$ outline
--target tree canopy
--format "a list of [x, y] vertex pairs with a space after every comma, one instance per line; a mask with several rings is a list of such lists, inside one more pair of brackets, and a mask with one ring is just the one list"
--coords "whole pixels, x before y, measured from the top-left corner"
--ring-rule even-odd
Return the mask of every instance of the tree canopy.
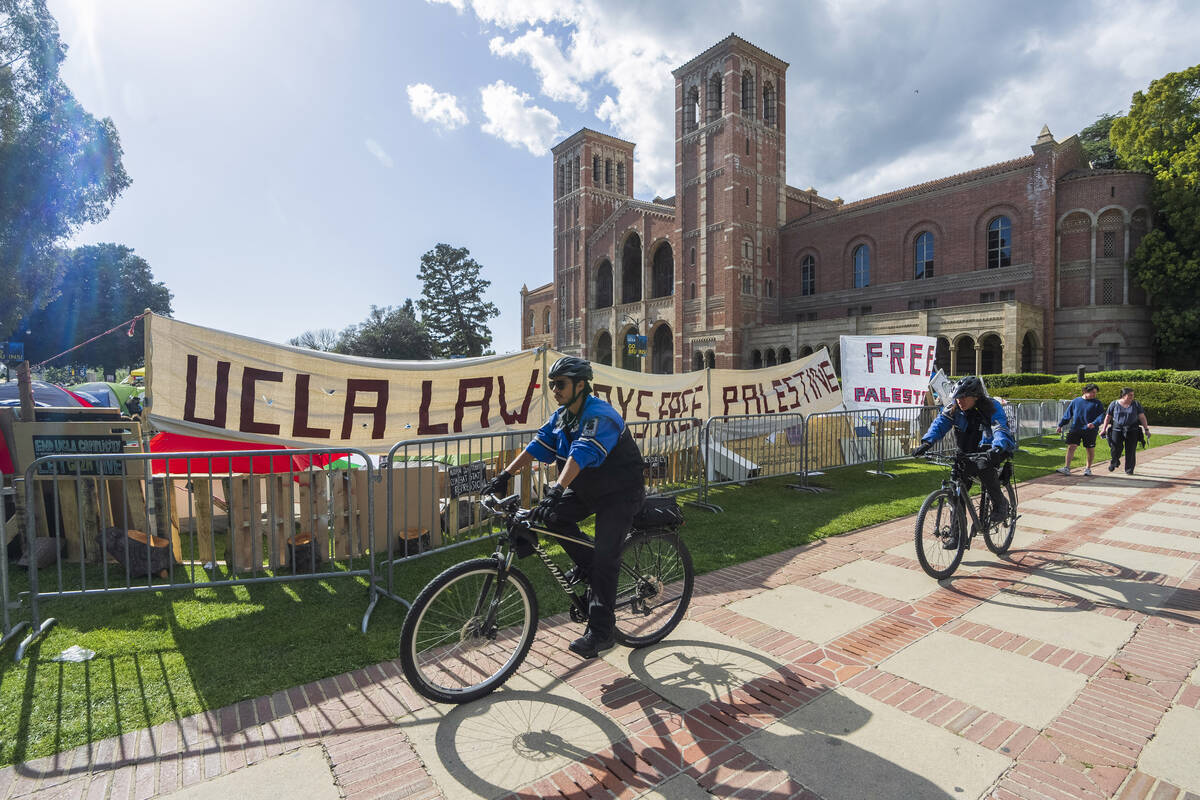
[[418, 303], [422, 319], [432, 338], [435, 356], [443, 357], [484, 355], [489, 349], [493, 338], [487, 321], [500, 313], [494, 303], [484, 301], [483, 296], [491, 282], [480, 277], [481, 265], [471, 257], [468, 249], [440, 243], [422, 256], [418, 276], [423, 283], [422, 295]]
[[1103, 169], [1119, 168], [1120, 164], [1119, 158], [1110, 140], [1110, 130], [1113, 123], [1120, 116], [1106, 113], [1100, 115], [1095, 122], [1085, 128], [1078, 134], [1085, 157], [1094, 168]]
[[54, 248], [83, 224], [105, 219], [112, 203], [131, 182], [121, 162], [122, 150], [115, 126], [110, 119], [97, 120], [81, 107], [59, 76], [59, 68], [66, 55], [66, 47], [59, 39], [58, 26], [43, 0], [0, 0], [0, 298], [0, 331], [9, 331], [32, 310], [43, 307], [53, 298], [57, 281], [66, 265]]
[[401, 360], [426, 360], [432, 358], [432, 344], [428, 332], [416, 316], [411, 298], [399, 308], [371, 306], [370, 312], [365, 322], [349, 327], [341, 332], [332, 351], [344, 354]]
[[[26, 358], [33, 363], [40, 362], [138, 315], [147, 308], [161, 315], [170, 316], [172, 295], [163, 283], [155, 281], [148, 263], [129, 247], [115, 244], [86, 245], [62, 254], [63, 273], [56, 298], [42, 309], [31, 314], [25, 323], [30, 334], [24, 337]], [[115, 332], [71, 353], [63, 362], [91, 366], [102, 366], [106, 373], [113, 374], [117, 368], [138, 366], [144, 362], [144, 337], [140, 325], [132, 337]]]
[[1152, 82], [1145, 92], [1135, 91], [1128, 116], [1114, 120], [1109, 135], [1120, 158], [1128, 167], [1148, 171], [1154, 178], [1154, 197], [1157, 210], [1156, 225], [1142, 240], [1130, 263], [1130, 271], [1149, 295], [1159, 357], [1169, 365], [1181, 368], [1195, 365], [1200, 347], [1200, 64], [1186, 70], [1169, 74]]

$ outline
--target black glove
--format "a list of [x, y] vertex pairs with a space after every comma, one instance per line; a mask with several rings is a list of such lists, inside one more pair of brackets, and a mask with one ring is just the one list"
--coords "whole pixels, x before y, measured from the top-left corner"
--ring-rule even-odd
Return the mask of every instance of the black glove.
[[994, 447], [989, 450], [990, 461], [992, 466], [997, 467], [1001, 465], [1008, 456], [1008, 452], [1003, 449], [998, 447]]
[[539, 504], [534, 508], [530, 516], [530, 522], [536, 526], [545, 527], [556, 518], [555, 510], [564, 492], [563, 488], [557, 484], [552, 484], [547, 489]]
[[493, 495], [499, 497], [503, 497], [507, 495], [508, 489], [512, 475], [505, 470], [502, 470], [487, 483], [481, 492], [486, 495]]
[[933, 446], [933, 442], [923, 442], [911, 451], [911, 456], [918, 457], [925, 455]]

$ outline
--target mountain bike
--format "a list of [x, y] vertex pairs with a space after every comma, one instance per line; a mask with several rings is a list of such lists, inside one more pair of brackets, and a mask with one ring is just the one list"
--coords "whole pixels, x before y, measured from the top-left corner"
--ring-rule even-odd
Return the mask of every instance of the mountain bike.
[[[503, 520], [495, 552], [489, 557], [472, 559], [449, 567], [423, 588], [408, 611], [401, 633], [400, 660], [405, 675], [416, 692], [436, 702], [463, 703], [483, 697], [503, 684], [519, 668], [532, 643], [539, 621], [538, 600], [530, 579], [513, 563], [518, 553], [536, 555], [568, 598], [570, 620], [585, 624], [591, 595], [585, 579], [573, 583], [539, 543], [538, 536], [575, 541], [594, 547], [593, 540], [585, 535], [578, 539], [530, 523], [530, 510], [521, 508], [518, 494], [502, 499], [486, 495], [480, 505]], [[614, 638], [620, 644], [633, 648], [645, 647], [663, 640], [684, 618], [693, 590], [694, 572], [692, 557], [674, 527], [639, 529], [636, 523], [621, 545]]]
[[936, 579], [943, 579], [952, 575], [961, 562], [972, 538], [981, 530], [988, 549], [998, 555], [1007, 552], [1014, 536], [1017, 518], [1017, 493], [1012, 481], [1012, 462], [1009, 456], [998, 469], [1001, 486], [1007, 497], [1011, 509], [1004, 518], [992, 518], [990, 496], [980, 488], [978, 514], [969, 494], [972, 483], [970, 465], [977, 470], [990, 465], [990, 455], [983, 453], [957, 453], [950, 458], [938, 455], [924, 456], [925, 460], [950, 467], [950, 476], [924, 500], [916, 519], [914, 538], [918, 560], [926, 574]]

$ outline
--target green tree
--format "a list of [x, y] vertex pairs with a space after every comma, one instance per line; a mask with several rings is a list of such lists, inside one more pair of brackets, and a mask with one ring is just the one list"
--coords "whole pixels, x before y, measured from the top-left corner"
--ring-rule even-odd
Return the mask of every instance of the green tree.
[[1155, 228], [1143, 238], [1130, 262], [1131, 273], [1149, 294], [1160, 365], [1184, 368], [1200, 363], [1196, 355], [1200, 350], [1200, 228], [1200, 64], [1186, 70], [1169, 74], [1152, 82], [1146, 91], [1134, 93], [1128, 116], [1114, 120], [1109, 134], [1119, 156], [1129, 167], [1149, 172], [1154, 177], [1154, 197], [1157, 214]]
[[1118, 156], [1110, 140], [1110, 130], [1113, 123], [1120, 116], [1106, 113], [1100, 115], [1095, 122], [1081, 130], [1078, 135], [1085, 157], [1094, 168], [1103, 169], [1117, 168], [1120, 166]]
[[64, 264], [55, 252], [56, 246], [84, 224], [105, 219], [111, 204], [130, 182], [121, 162], [122, 151], [116, 128], [110, 119], [97, 120], [83, 109], [60, 78], [59, 69], [67, 48], [59, 39], [57, 24], [42, 0], [0, 0], [0, 298], [0, 331], [11, 331], [17, 322], [52, 299]]
[[491, 345], [492, 337], [487, 321], [500, 313], [494, 303], [484, 301], [483, 296], [491, 282], [480, 277], [481, 265], [470, 257], [469, 250], [441, 243], [423, 255], [418, 275], [423, 285], [422, 296], [418, 303], [423, 321], [433, 339], [435, 355], [442, 357], [483, 355]]
[[[26, 337], [25, 354], [30, 363], [38, 363], [136, 316], [148, 308], [161, 315], [170, 316], [172, 295], [163, 283], [155, 281], [148, 263], [129, 247], [115, 244], [100, 244], [80, 247], [63, 255], [64, 270], [56, 298], [42, 309], [31, 314], [25, 326], [32, 333]], [[130, 337], [123, 330], [112, 333], [64, 357], [63, 363], [102, 367], [105, 373], [114, 374], [117, 368], [138, 366], [144, 362], [144, 337], [140, 322]]]
[[352, 355], [401, 360], [426, 360], [432, 357], [433, 347], [429, 334], [422, 322], [417, 319], [411, 298], [400, 308], [371, 306], [370, 314], [364, 322], [346, 328], [340, 335], [334, 352]]

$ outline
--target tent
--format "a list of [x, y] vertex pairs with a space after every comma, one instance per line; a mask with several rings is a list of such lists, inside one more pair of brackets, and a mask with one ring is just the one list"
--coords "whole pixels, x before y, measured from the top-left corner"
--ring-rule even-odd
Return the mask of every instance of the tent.
[[[185, 475], [189, 473], [196, 475], [231, 473], [254, 473], [252, 474], [302, 472], [313, 466], [325, 466], [344, 454], [333, 453], [315, 456], [299, 455], [273, 455], [172, 458], [152, 460], [152, 469], [155, 474]], [[228, 439], [218, 439], [162, 432], [155, 435], [150, 441], [150, 450], [153, 454], [279, 450], [288, 449], [282, 445], [246, 442]]]
[[76, 385], [70, 387], [71, 391], [89, 396], [94, 396], [97, 400], [96, 405], [119, 408], [124, 414], [129, 411], [127, 404], [130, 397], [136, 395], [140, 397], [144, 396], [144, 388], [121, 382], [90, 382]]
[[[34, 380], [31, 384], [34, 403], [37, 407], [89, 407], [93, 405], [85, 399], [58, 385], [42, 381]], [[0, 382], [0, 406], [20, 406], [19, 385], [17, 381]]]

